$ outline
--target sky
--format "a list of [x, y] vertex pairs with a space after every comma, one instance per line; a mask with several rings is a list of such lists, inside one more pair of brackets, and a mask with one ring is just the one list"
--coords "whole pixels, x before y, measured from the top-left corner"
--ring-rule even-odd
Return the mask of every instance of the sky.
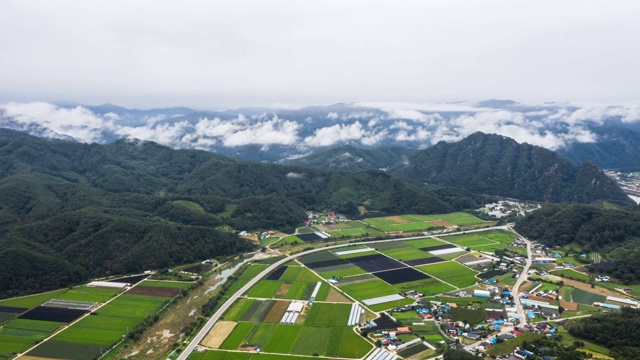
[[217, 109], [247, 106], [296, 106], [342, 102], [441, 102], [498, 98], [527, 102], [572, 101], [612, 104], [636, 103], [640, 101], [640, 72], [637, 67], [640, 56], [640, 1], [495, 1], [489, 0], [317, 1], [192, 1], [140, 0], [136, 1], [0, 0], [0, 102], [63, 101], [91, 104], [113, 103], [138, 108], [186, 106], [202, 109]]

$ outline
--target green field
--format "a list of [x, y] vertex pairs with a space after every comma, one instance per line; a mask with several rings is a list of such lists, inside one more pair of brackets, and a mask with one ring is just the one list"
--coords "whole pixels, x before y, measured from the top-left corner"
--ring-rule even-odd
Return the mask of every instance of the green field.
[[497, 249], [501, 249], [518, 237], [515, 233], [503, 230], [493, 230], [489, 231], [469, 234], [450, 236], [442, 236], [442, 239], [458, 245], [462, 247], [470, 247], [471, 249], [484, 251], [493, 252]]
[[401, 283], [393, 285], [397, 292], [402, 293], [412, 290], [423, 293], [428, 296], [439, 294], [446, 292], [455, 290], [455, 288], [451, 286], [441, 282], [433, 278], [430, 278], [411, 282]]
[[590, 277], [588, 275], [569, 269], [563, 269], [561, 270], [555, 270], [551, 271], [552, 274], [564, 277], [581, 281], [588, 282], [590, 281]]
[[339, 278], [343, 277], [364, 274], [367, 272], [352, 264], [343, 264], [341, 265], [333, 266], [329, 267], [314, 269], [325, 278], [335, 277]]
[[416, 249], [433, 246], [441, 245], [445, 244], [444, 242], [436, 239], [430, 238], [426, 238], [422, 239], [419, 239], [415, 240], [405, 241], [403, 243], [408, 246], [412, 247]]
[[17, 307], [28, 308], [32, 308], [36, 307], [49, 300], [53, 298], [59, 297], [63, 294], [69, 290], [67, 289], [62, 289], [60, 290], [27, 296], [17, 298], [13, 298], [0, 301], [0, 306]]
[[472, 325], [475, 325], [482, 322], [486, 319], [486, 315], [484, 309], [475, 310], [471, 310], [460, 307], [455, 308], [450, 308], [449, 313], [453, 320], [467, 322]]
[[398, 290], [391, 285], [381, 280], [374, 280], [360, 283], [341, 286], [338, 288], [358, 300], [363, 300], [388, 295], [397, 294]]
[[336, 230], [327, 231], [331, 236], [335, 238], [346, 237], [354, 237], [376, 235], [383, 233], [375, 228], [370, 227], [365, 224], [360, 222], [353, 221], [351, 222], [332, 225]]
[[606, 296], [593, 293], [580, 289], [574, 288], [570, 295], [570, 301], [575, 302], [580, 304], [591, 305], [595, 302], [606, 302]]
[[234, 304], [224, 315], [222, 320], [233, 321], [239, 321], [242, 316], [251, 306], [255, 301], [254, 299], [238, 299]]
[[[366, 223], [376, 227], [385, 232], [402, 231], [414, 231], [427, 229], [432, 227], [443, 226], [437, 222], [443, 222], [458, 226], [481, 224], [483, 221], [469, 214], [457, 212], [457, 213], [434, 215], [401, 215], [393, 218], [387, 217], [370, 218], [363, 221]], [[401, 222], [394, 221], [399, 218]], [[436, 221], [436, 223], [432, 223], [431, 221]]]
[[220, 347], [221, 349], [234, 350], [238, 348], [242, 344], [245, 337], [254, 326], [256, 324], [245, 322], [239, 322], [233, 330], [221, 345]]
[[298, 356], [277, 354], [277, 355], [261, 353], [247, 353], [229, 352], [217, 350], [211, 350], [201, 353], [192, 353], [189, 357], [190, 360], [282, 360], [307, 360], [310, 358]]
[[184, 282], [166, 281], [162, 281], [146, 280], [138, 284], [141, 286], [169, 288], [186, 289], [190, 288], [194, 283], [190, 282]]
[[432, 257], [434, 256], [426, 252], [417, 250], [412, 247], [407, 247], [405, 248], [400, 248], [384, 250], [381, 250], [381, 252], [388, 256], [396, 259], [400, 261], [404, 261], [420, 259]]
[[82, 301], [92, 302], [96, 302], [100, 303], [105, 302], [120, 292], [120, 289], [101, 288], [95, 287], [82, 286], [70, 290], [60, 296], [56, 297], [60, 299]]
[[452, 285], [460, 288], [474, 285], [479, 280], [474, 276], [478, 273], [463, 265], [453, 261], [443, 262], [434, 264], [419, 266], [419, 269], [434, 277], [442, 280]]
[[282, 283], [280, 281], [272, 280], [262, 280], [254, 286], [247, 292], [247, 296], [257, 298], [272, 298], [276, 293]]
[[274, 353], [286, 354], [290, 353], [296, 341], [301, 330], [301, 327], [297, 326], [286, 325], [278, 324], [273, 332], [273, 335], [270, 340], [264, 347], [263, 351]]
[[46, 321], [23, 319], [14, 319], [14, 320], [4, 325], [5, 328], [10, 328], [32, 330], [42, 331], [53, 332], [65, 323]]
[[349, 316], [351, 308], [351, 304], [337, 304], [315, 303], [308, 312], [304, 325], [307, 326], [322, 326], [326, 327], [331, 326], [338, 326], [342, 325], [346, 326]]

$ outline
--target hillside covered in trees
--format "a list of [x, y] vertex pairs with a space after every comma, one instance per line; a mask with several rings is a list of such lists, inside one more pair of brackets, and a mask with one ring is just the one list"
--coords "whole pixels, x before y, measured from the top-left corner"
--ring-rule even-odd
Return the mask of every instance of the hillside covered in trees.
[[417, 152], [409, 157], [405, 164], [399, 164], [391, 168], [389, 172], [426, 183], [443, 184], [477, 193], [549, 202], [588, 203], [598, 200], [608, 199], [626, 203], [632, 203], [615, 182], [609, 178], [594, 164], [587, 162], [578, 167], [561, 158], [554, 152], [544, 148], [524, 143], [520, 144], [512, 139], [503, 136], [477, 132], [460, 141], [453, 143], [440, 142], [434, 146]]
[[562, 206], [558, 205], [549, 205], [530, 214], [518, 221], [515, 228], [519, 232], [533, 240], [537, 240], [548, 246], [560, 246], [571, 245], [580, 249], [585, 252], [596, 251], [605, 256], [612, 263], [601, 269], [626, 283], [632, 283], [640, 281], [640, 233], [640, 206], [634, 205], [621, 208], [607, 208], [585, 205]]
[[569, 323], [566, 327], [571, 335], [589, 340], [611, 349], [610, 355], [617, 360], [635, 360], [640, 358], [640, 345], [637, 340], [640, 336], [640, 310], [625, 307], [619, 312], [614, 312], [606, 314], [597, 315]]
[[150, 142], [121, 140], [109, 145], [87, 144], [37, 138], [11, 131], [0, 130], [0, 297], [47, 290], [77, 283], [92, 277], [171, 266], [175, 264], [249, 251], [254, 246], [230, 233], [217, 230], [223, 225], [245, 230], [296, 226], [305, 218], [305, 210], [330, 208], [340, 212], [357, 213], [357, 205], [366, 205], [367, 210], [389, 213], [444, 213], [478, 206], [482, 197], [441, 187], [433, 187], [396, 177], [380, 171], [341, 173], [270, 164], [241, 162], [207, 152], [194, 150], [175, 150]]

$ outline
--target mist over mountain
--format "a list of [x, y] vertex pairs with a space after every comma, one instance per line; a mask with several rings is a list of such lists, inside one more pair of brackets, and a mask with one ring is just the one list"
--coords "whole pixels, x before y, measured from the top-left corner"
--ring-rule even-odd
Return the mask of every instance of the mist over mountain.
[[[477, 131], [504, 135], [516, 140], [558, 151], [572, 161], [577, 162], [588, 159], [603, 167], [613, 164], [602, 155], [597, 159], [577, 154], [585, 152], [573, 149], [574, 144], [599, 144], [610, 140], [611, 136], [597, 130], [604, 127], [635, 130], [640, 129], [640, 107], [608, 106], [581, 106], [565, 103], [523, 104], [509, 100], [488, 100], [479, 102], [465, 102], [430, 104], [385, 104], [347, 103], [290, 109], [247, 108], [213, 111], [203, 111], [182, 107], [143, 110], [126, 108], [110, 104], [91, 106], [72, 104], [26, 103], [12, 103], [0, 104], [0, 127], [21, 131], [37, 136], [71, 140], [87, 143], [109, 143], [122, 138], [132, 138], [151, 141], [178, 149], [200, 149], [244, 160], [277, 161], [348, 144], [360, 148], [370, 148], [396, 146], [417, 149], [433, 146], [440, 141], [457, 141]], [[615, 152], [608, 157], [617, 156]]]

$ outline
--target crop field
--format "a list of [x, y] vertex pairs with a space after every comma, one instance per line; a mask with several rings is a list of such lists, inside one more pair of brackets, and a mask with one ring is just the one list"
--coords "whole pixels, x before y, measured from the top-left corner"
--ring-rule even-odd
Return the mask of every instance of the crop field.
[[340, 286], [340, 289], [354, 298], [358, 300], [362, 300], [388, 295], [397, 294], [397, 289], [385, 282], [381, 280], [374, 280], [360, 283], [352, 284], [348, 285]]
[[420, 239], [407, 241], [403, 241], [402, 243], [413, 248], [418, 249], [425, 247], [428, 247], [441, 245], [446, 244], [445, 242], [432, 238], [423, 238], [425, 239]]
[[469, 214], [457, 213], [434, 215], [405, 215], [374, 218], [370, 218], [363, 221], [378, 228], [385, 232], [400, 231], [413, 231], [422, 230], [438, 226], [447, 227], [479, 224], [483, 221]]
[[43, 321], [22, 319], [14, 319], [14, 320], [4, 325], [4, 328], [22, 329], [39, 331], [52, 332], [56, 330], [61, 326], [65, 324], [60, 322]]
[[217, 350], [213, 351], [209, 351], [200, 353], [192, 353], [189, 358], [191, 360], [306, 360], [310, 359], [307, 357], [288, 355], [284, 355], [280, 354], [276, 355], [261, 353], [247, 353], [229, 352]]
[[304, 324], [306, 326], [338, 326], [342, 325], [346, 326], [349, 316], [351, 308], [351, 304], [337, 304], [315, 303], [309, 310], [307, 317]]
[[276, 293], [280, 287], [281, 282], [273, 280], [262, 280], [254, 286], [247, 292], [247, 296], [258, 298], [272, 298]]
[[412, 290], [423, 293], [427, 296], [439, 294], [446, 292], [455, 290], [455, 288], [451, 286], [441, 282], [436, 279], [432, 278], [421, 280], [398, 284], [394, 285], [396, 292], [406, 292]]
[[152, 287], [172, 288], [181, 289], [188, 289], [195, 283], [189, 282], [165, 281], [149, 280], [145, 280], [139, 284], [139, 286]]
[[[317, 353], [322, 356], [343, 357], [352, 358], [361, 356], [369, 351], [372, 346], [349, 328], [343, 326], [337, 327], [335, 323], [322, 326], [319, 322], [314, 326], [302, 326], [260, 323], [246, 323], [240, 322], [222, 344], [220, 349], [234, 350], [243, 345], [260, 346], [262, 351], [267, 353], [309, 355]], [[314, 319], [321, 320], [317, 317], [327, 314], [326, 310], [320, 309]], [[345, 325], [349, 309], [344, 314]], [[342, 307], [351, 308], [347, 304]]]
[[292, 349], [295, 344], [300, 332], [302, 328], [297, 326], [281, 325], [279, 323], [276, 327], [270, 340], [266, 344], [264, 349], [269, 352], [276, 353], [286, 354], [290, 353]]
[[360, 222], [353, 221], [351, 222], [333, 225], [330, 225], [331, 229], [327, 231], [331, 236], [335, 238], [339, 238], [343, 236], [348, 237], [354, 237], [366, 235], [377, 235], [383, 233], [375, 228], [369, 227], [365, 224]]
[[364, 253], [368, 255], [349, 258], [348, 261], [368, 272], [373, 272], [382, 271], [401, 268], [406, 266], [396, 260], [383, 255], [378, 253], [372, 254]]
[[55, 298], [60, 299], [82, 301], [92, 302], [96, 302], [100, 303], [105, 302], [120, 292], [120, 289], [101, 288], [82, 286], [70, 290]]
[[426, 325], [421, 325], [417, 326], [417, 325], [412, 326], [415, 334], [419, 336], [424, 337], [426, 341], [435, 346], [439, 341], [446, 340], [439, 331], [437, 326], [434, 321], [427, 321], [423, 323]]
[[405, 262], [411, 260], [423, 259], [426, 258], [433, 257], [433, 255], [420, 251], [416, 251], [416, 248], [410, 247], [406, 247], [404, 248], [398, 248], [385, 250], [381, 250], [381, 252], [388, 256], [401, 261]]
[[37, 357], [63, 359], [76, 359], [80, 360], [85, 359], [93, 359], [99, 357], [102, 352], [106, 350], [103, 346], [91, 344], [56, 341], [52, 341], [50, 340], [40, 345], [28, 353], [28, 356]]
[[474, 276], [478, 273], [465, 266], [453, 261], [447, 261], [449, 262], [444, 262], [428, 265], [419, 266], [420, 269], [434, 277], [460, 288], [473, 285], [479, 280]]
[[63, 294], [69, 290], [67, 289], [63, 289], [59, 290], [45, 293], [27, 296], [3, 300], [0, 301], [0, 306], [17, 307], [28, 308], [32, 308], [36, 307], [49, 300], [53, 298], [59, 297]]
[[575, 288], [570, 295], [570, 301], [575, 302], [580, 304], [591, 305], [595, 302], [606, 302], [606, 296], [593, 293], [581, 289]]
[[341, 277], [365, 274], [366, 272], [360, 268], [355, 266], [351, 264], [341, 265], [333, 267], [327, 267], [323, 268], [315, 269], [319, 274], [326, 278], [332, 277], [336, 277], [341, 278]]
[[588, 282], [590, 281], [590, 277], [588, 275], [569, 269], [565, 269], [561, 270], [555, 270], [550, 272], [554, 275], [557, 275], [568, 278], [581, 281]]
[[485, 311], [481, 309], [479, 310], [471, 310], [459, 307], [457, 308], [450, 308], [449, 313], [454, 321], [467, 321], [469, 324], [474, 325], [484, 321], [486, 317]]
[[243, 315], [252, 305], [256, 300], [252, 299], [243, 299], [241, 298], [235, 302], [233, 306], [223, 315], [223, 320], [234, 321], [239, 321]]

